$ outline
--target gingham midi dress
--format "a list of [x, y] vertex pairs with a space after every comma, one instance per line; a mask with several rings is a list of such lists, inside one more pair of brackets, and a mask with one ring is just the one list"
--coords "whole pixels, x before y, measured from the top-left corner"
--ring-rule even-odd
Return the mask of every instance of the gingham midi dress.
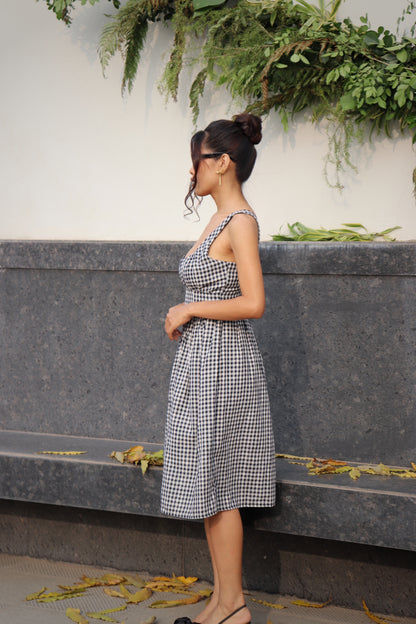
[[[211, 516], [220, 511], [244, 507], [266, 507], [275, 505], [275, 471], [274, 442], [263, 362], [249, 320], [221, 321], [194, 317], [184, 326], [175, 357], [170, 383], [165, 438], [161, 506], [162, 512], [170, 516], [191, 519], [200, 519]], [[232, 299], [241, 294], [238, 279], [236, 264], [211, 258], [208, 254], [211, 245], [236, 213], [254, 214], [249, 211], [243, 210], [230, 214], [194, 251], [180, 260], [179, 275], [186, 288], [185, 302]]]

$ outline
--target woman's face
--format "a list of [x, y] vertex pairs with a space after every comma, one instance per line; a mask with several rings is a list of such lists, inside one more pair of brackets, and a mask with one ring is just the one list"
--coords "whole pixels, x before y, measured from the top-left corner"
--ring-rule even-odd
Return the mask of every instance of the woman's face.
[[[216, 157], [206, 157], [207, 154], [212, 155], [212, 151], [203, 142], [200, 147], [200, 151], [196, 158], [196, 162], [191, 167], [189, 171], [193, 181], [196, 177], [196, 185], [194, 191], [200, 198], [208, 195], [218, 186], [218, 163]], [[195, 167], [197, 167], [197, 171], [195, 171]]]

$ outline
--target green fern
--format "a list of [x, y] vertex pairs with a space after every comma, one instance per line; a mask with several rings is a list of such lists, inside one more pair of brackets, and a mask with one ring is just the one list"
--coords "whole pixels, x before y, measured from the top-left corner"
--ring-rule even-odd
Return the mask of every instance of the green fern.
[[160, 14], [166, 17], [171, 16], [171, 4], [169, 0], [129, 0], [115, 15], [110, 17], [110, 21], [103, 30], [98, 49], [99, 56], [104, 74], [112, 57], [119, 51], [124, 59], [124, 70], [122, 82], [122, 93], [126, 89], [131, 92], [138, 69], [142, 51], [144, 46], [148, 30], [149, 21], [155, 21]]
[[200, 107], [199, 105], [200, 99], [203, 95], [205, 89], [205, 85], [207, 77], [207, 72], [206, 68], [199, 71], [191, 86], [189, 95], [190, 105], [193, 115], [193, 122], [196, 126], [200, 111]]
[[122, 83], [122, 93], [127, 86], [129, 93], [131, 93], [139, 64], [141, 52], [143, 48], [148, 30], [148, 22], [142, 15], [136, 22], [133, 29], [128, 34], [125, 41], [125, 65]]

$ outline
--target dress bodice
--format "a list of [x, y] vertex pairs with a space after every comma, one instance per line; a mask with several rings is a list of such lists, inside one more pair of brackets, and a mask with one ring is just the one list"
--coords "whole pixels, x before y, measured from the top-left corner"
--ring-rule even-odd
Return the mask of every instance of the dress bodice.
[[240, 210], [229, 214], [202, 242], [192, 253], [182, 258], [179, 265], [179, 276], [186, 289], [185, 298], [185, 304], [193, 301], [214, 300], [223, 300], [238, 297], [241, 293], [239, 283], [236, 263], [213, 258], [209, 256], [209, 250], [213, 242], [223, 230], [235, 214], [250, 214], [257, 220], [255, 214], [248, 210]]

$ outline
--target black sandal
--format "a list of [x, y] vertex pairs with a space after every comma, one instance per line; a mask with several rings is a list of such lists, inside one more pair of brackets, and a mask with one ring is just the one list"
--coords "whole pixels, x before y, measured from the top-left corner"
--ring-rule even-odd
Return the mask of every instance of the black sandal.
[[[246, 608], [246, 604], [245, 604], [238, 608], [225, 618], [218, 623], [220, 624], [224, 624], [224, 623], [238, 612], [244, 608]], [[247, 623], [247, 624], [251, 624], [251, 621]]]
[[[188, 617], [186, 616], [182, 616], [184, 617], [177, 618], [174, 622], [174, 624], [200, 624], [197, 622], [193, 621]], [[238, 612], [244, 608], [246, 608], [246, 604], [245, 604], [238, 608], [225, 618], [219, 622], [219, 624], [223, 624], [234, 615]], [[247, 623], [247, 624], [251, 624], [251, 621]]]

